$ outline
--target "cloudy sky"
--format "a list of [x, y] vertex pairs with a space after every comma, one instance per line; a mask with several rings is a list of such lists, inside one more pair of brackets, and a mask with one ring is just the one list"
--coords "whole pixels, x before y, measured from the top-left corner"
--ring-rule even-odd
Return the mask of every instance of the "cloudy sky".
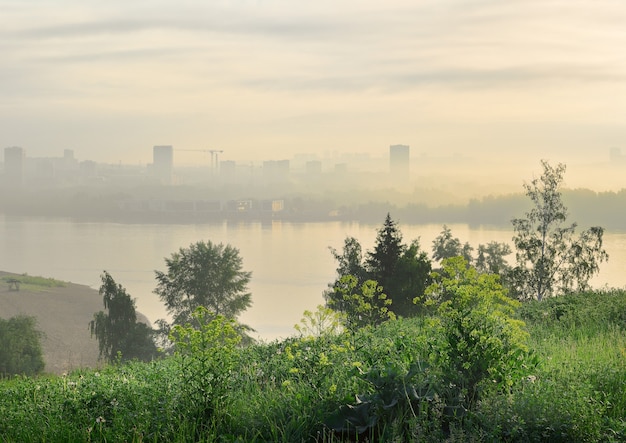
[[0, 0], [0, 146], [23, 146], [29, 156], [60, 156], [63, 149], [74, 149], [77, 158], [111, 162], [149, 163], [153, 144], [172, 144], [177, 149], [223, 149], [222, 159], [283, 159], [301, 153], [363, 152], [383, 156], [391, 143], [410, 144], [413, 155], [475, 155], [508, 161], [531, 157], [561, 160], [607, 157], [610, 147], [626, 148], [626, 4], [623, 0], [234, 0], [130, 0]]

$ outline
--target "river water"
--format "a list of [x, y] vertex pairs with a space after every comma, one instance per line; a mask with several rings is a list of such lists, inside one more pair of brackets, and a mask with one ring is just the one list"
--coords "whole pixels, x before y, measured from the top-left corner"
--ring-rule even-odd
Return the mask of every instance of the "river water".
[[[164, 258], [181, 248], [201, 240], [229, 244], [239, 249], [245, 271], [253, 271], [249, 289], [252, 294], [253, 305], [239, 319], [256, 330], [255, 337], [266, 340], [289, 336], [294, 332], [293, 325], [299, 322], [304, 310], [313, 310], [323, 302], [322, 292], [334, 278], [336, 264], [328, 247], [341, 249], [346, 236], [355, 236], [366, 250], [372, 248], [379, 225], [337, 222], [309, 223], [263, 222], [221, 222], [213, 224], [132, 224], [77, 222], [70, 219], [0, 216], [0, 270], [49, 277], [99, 288], [101, 274], [104, 269], [136, 299], [137, 309], [152, 321], [168, 317], [165, 308], [153, 291], [156, 285], [154, 270], [166, 271]], [[626, 288], [626, 232], [605, 232], [605, 247], [610, 256], [609, 262], [601, 265], [601, 272], [592, 282], [594, 287]], [[512, 230], [471, 226], [451, 223], [452, 234], [473, 246], [491, 241], [511, 242]], [[399, 224], [405, 242], [419, 238], [422, 248], [430, 254], [432, 241], [442, 230], [442, 225], [405, 225]]]

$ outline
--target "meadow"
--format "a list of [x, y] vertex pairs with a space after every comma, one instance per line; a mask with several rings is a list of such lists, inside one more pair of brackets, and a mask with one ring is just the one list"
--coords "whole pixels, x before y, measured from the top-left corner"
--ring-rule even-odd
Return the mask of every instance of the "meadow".
[[507, 347], [500, 330], [489, 329], [488, 340], [477, 340], [476, 348], [452, 352], [449, 342], [458, 338], [430, 316], [389, 321], [376, 326], [341, 332], [324, 326], [323, 315], [301, 327], [302, 334], [284, 340], [239, 347], [228, 322], [211, 322], [197, 335], [179, 334], [180, 353], [147, 363], [112, 364], [98, 370], [79, 370], [62, 376], [14, 377], [0, 381], [0, 442], [333, 442], [356, 441], [407, 442], [500, 442], [626, 442], [626, 291], [609, 289], [524, 303], [515, 312], [516, 319], [525, 321], [525, 347]]

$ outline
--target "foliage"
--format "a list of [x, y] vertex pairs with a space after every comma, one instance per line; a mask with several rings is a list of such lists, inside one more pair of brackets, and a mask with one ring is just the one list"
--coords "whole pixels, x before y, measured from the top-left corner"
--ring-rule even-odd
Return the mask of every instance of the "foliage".
[[392, 278], [387, 283], [387, 287], [383, 286], [388, 294], [394, 294], [390, 296], [393, 303], [390, 308], [398, 316], [410, 317], [418, 314], [422, 312], [422, 307], [412, 302], [415, 297], [424, 293], [426, 289], [432, 282], [431, 276], [432, 266], [426, 252], [420, 250], [420, 245], [418, 240], [414, 240], [404, 251], [397, 261]]
[[205, 307], [215, 315], [222, 315], [228, 318], [235, 318], [251, 305], [251, 294], [246, 290], [252, 273], [242, 270], [242, 261], [238, 249], [228, 245], [200, 241], [180, 250], [165, 260], [167, 268], [167, 273], [156, 271], [157, 286], [155, 292], [165, 304], [168, 311], [173, 317], [173, 323], [180, 325], [188, 323], [192, 318], [193, 312], [199, 307]]
[[[585, 311], [589, 322], [575, 326], [567, 320], [570, 310], [559, 320], [542, 321], [540, 312], [528, 320], [529, 346], [540, 357], [539, 364], [512, 379], [509, 389], [481, 389], [480, 401], [469, 407], [458, 399], [459, 390], [445, 354], [447, 340], [435, 318], [401, 319], [348, 333], [298, 337], [245, 347], [227, 347], [227, 370], [215, 365], [228, 390], [218, 396], [219, 411], [209, 419], [193, 412], [201, 394], [193, 391], [195, 403], [187, 400], [191, 389], [185, 382], [204, 383], [209, 391], [216, 379], [200, 380], [190, 368], [184, 378], [180, 355], [145, 363], [130, 362], [97, 370], [80, 370], [61, 377], [15, 377], [0, 382], [0, 440], [27, 442], [53, 441], [248, 442], [332, 442], [355, 441], [356, 435], [340, 431], [350, 424], [335, 419], [349, 419], [354, 424], [374, 423], [359, 435], [360, 441], [449, 442], [549, 441], [614, 442], [626, 440], [626, 332], [611, 321], [612, 326], [602, 326], [602, 312], [624, 299], [624, 291], [578, 294], [572, 303]], [[221, 349], [226, 341], [206, 339], [206, 358], [222, 358], [208, 349]], [[190, 349], [184, 358], [189, 363], [197, 353]], [[543, 309], [552, 299], [536, 305]], [[598, 305], [599, 313], [593, 314], [593, 305]], [[237, 340], [231, 331], [226, 335]]]
[[236, 348], [242, 338], [237, 331], [235, 321], [222, 315], [215, 315], [203, 307], [197, 307], [192, 316], [195, 324], [174, 325], [169, 338], [175, 344], [175, 359], [178, 365], [180, 386], [179, 409], [180, 417], [193, 422], [197, 427], [200, 437], [218, 418], [231, 386], [232, 374], [236, 361]]
[[526, 342], [528, 335], [524, 328], [524, 323], [514, 318], [515, 310], [520, 303], [507, 297], [505, 289], [501, 286], [497, 275], [480, 273], [461, 257], [444, 259], [441, 273], [434, 272], [434, 282], [426, 291], [423, 303], [436, 309], [435, 327], [442, 341], [436, 345], [435, 355], [444, 369], [444, 377], [457, 387], [459, 397], [463, 399], [462, 406], [470, 407], [479, 399], [481, 391], [486, 386], [485, 381], [503, 391], [508, 391], [512, 385], [513, 379], [523, 373], [523, 365], [528, 362]]
[[[348, 275], [339, 280], [338, 284], [334, 288], [335, 292], [341, 296], [343, 312], [345, 316], [346, 327], [350, 330], [354, 331], [356, 329], [370, 325], [376, 325], [391, 319], [395, 319], [395, 314], [388, 308], [393, 302], [382, 292], [383, 288], [376, 282], [372, 280], [368, 280], [359, 287], [357, 279], [354, 276]], [[329, 307], [333, 308], [333, 303], [331, 302]]]
[[475, 262], [475, 266], [478, 272], [496, 274], [500, 275], [502, 280], [505, 280], [510, 270], [510, 266], [507, 262], [504, 257], [512, 253], [512, 251], [509, 245], [504, 243], [492, 241], [484, 245], [478, 245], [478, 254]]
[[397, 224], [391, 217], [388, 212], [383, 225], [378, 231], [373, 251], [368, 251], [365, 262], [369, 279], [377, 281], [382, 287], [387, 288], [395, 276], [396, 266], [400, 258], [406, 249], [406, 246], [402, 244], [402, 235], [398, 228]]
[[344, 240], [344, 246], [341, 254], [335, 249], [331, 247], [329, 248], [338, 265], [336, 270], [337, 276], [354, 275], [360, 283], [364, 282], [367, 278], [367, 272], [363, 263], [363, 257], [362, 246], [356, 238], [352, 237], [346, 237]]
[[434, 239], [432, 248], [434, 260], [438, 261], [459, 256], [463, 257], [469, 263], [473, 262], [472, 253], [473, 249], [469, 243], [461, 244], [461, 241], [457, 238], [452, 236], [451, 229], [444, 225], [443, 224], [443, 229], [439, 236]]
[[357, 439], [361, 436], [369, 437], [373, 440], [385, 440], [392, 437], [392, 429], [384, 427], [398, 421], [404, 424], [394, 431], [401, 434], [405, 438], [411, 434], [411, 421], [408, 417], [416, 417], [418, 413], [428, 411], [428, 405], [437, 398], [436, 388], [436, 382], [428, 376], [428, 363], [416, 361], [406, 372], [396, 366], [378, 367], [372, 367], [363, 377], [370, 385], [373, 392], [356, 396], [356, 403], [343, 405], [327, 420], [326, 425], [343, 438], [348, 437]]
[[294, 329], [304, 337], [317, 337], [329, 334], [339, 334], [343, 329], [344, 318], [340, 313], [322, 305], [318, 305], [316, 311], [314, 312], [307, 310], [304, 311], [303, 316], [299, 324], [294, 325]]
[[105, 270], [101, 277], [102, 284], [98, 292], [103, 296], [104, 307], [108, 312], [100, 311], [94, 314], [94, 318], [89, 325], [91, 333], [98, 340], [100, 356], [109, 362], [113, 362], [121, 356], [122, 361], [136, 358], [146, 361], [156, 357], [156, 347], [152, 338], [153, 332], [146, 324], [137, 321], [135, 302], [121, 285], [116, 283], [110, 274]]
[[36, 318], [23, 315], [18, 315], [7, 320], [0, 318], [0, 376], [21, 374], [26, 375], [34, 375], [39, 373], [45, 368], [40, 341], [43, 334], [36, 327], [37, 323]]
[[553, 331], [560, 330], [566, 335], [575, 330], [578, 334], [604, 332], [613, 326], [626, 331], [626, 291], [613, 289], [567, 294], [561, 297], [550, 298], [540, 302], [534, 300], [523, 303], [517, 314], [520, 319], [538, 325], [543, 325], [550, 327]]
[[443, 224], [443, 229], [439, 236], [433, 240], [433, 258], [438, 261], [459, 256], [463, 257], [469, 265], [474, 265], [479, 272], [497, 274], [505, 281], [510, 271], [510, 266], [504, 258], [512, 252], [509, 244], [492, 241], [485, 245], [482, 244], [478, 245], [477, 256], [475, 260], [471, 252], [475, 249], [467, 242], [462, 245], [460, 240], [452, 235], [451, 229]]
[[383, 227], [378, 230], [375, 246], [372, 251], [368, 251], [364, 260], [360, 243], [354, 237], [347, 237], [344, 242], [344, 248], [341, 254], [331, 248], [332, 253], [338, 263], [336, 280], [324, 294], [327, 305], [333, 309], [343, 312], [347, 312], [347, 308], [344, 298], [345, 294], [335, 290], [342, 287], [341, 280], [346, 277], [351, 275], [356, 278], [357, 286], [361, 286], [368, 280], [376, 281], [383, 289], [393, 304], [388, 307], [395, 315], [408, 316], [416, 315], [420, 308], [411, 302], [416, 296], [421, 295], [430, 282], [431, 263], [426, 253], [422, 252], [418, 240], [412, 241], [409, 246], [402, 243], [402, 235], [395, 221], [387, 214]]
[[516, 257], [517, 265], [511, 273], [512, 285], [515, 295], [522, 299], [536, 299], [540, 301], [544, 298], [575, 290], [582, 291], [589, 289], [589, 279], [599, 271], [599, 264], [608, 259], [608, 255], [602, 246], [603, 228], [596, 226], [583, 231], [578, 238], [573, 237], [578, 224], [563, 226], [567, 218], [567, 209], [563, 203], [560, 188], [566, 167], [562, 163], [553, 168], [547, 161], [542, 161], [543, 171], [541, 176], [524, 185], [525, 190], [533, 205], [525, 218], [512, 219], [515, 234], [513, 238], [516, 249]]

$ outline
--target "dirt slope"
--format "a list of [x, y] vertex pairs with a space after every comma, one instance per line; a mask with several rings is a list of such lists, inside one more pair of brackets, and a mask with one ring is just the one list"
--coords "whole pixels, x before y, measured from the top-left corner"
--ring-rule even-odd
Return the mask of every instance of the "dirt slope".
[[[44, 372], [59, 374], [83, 367], [100, 367], [97, 339], [91, 337], [88, 327], [94, 313], [103, 310], [102, 298], [96, 290], [87, 286], [68, 283], [63, 287], [45, 288], [28, 288], [20, 287], [20, 291], [10, 290], [6, 282], [0, 279], [0, 317], [6, 319], [19, 314], [23, 314], [36, 317], [39, 330], [46, 334], [42, 339], [42, 347], [45, 364]], [[0, 271], [0, 277], [12, 274]], [[137, 315], [143, 321], [147, 321], [144, 316]]]

